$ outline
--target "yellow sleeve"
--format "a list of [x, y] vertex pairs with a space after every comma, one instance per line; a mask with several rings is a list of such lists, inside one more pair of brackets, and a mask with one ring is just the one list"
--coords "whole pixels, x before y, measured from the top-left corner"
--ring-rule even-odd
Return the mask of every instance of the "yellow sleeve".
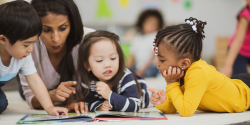
[[192, 116], [197, 109], [202, 97], [206, 90], [208, 82], [207, 81], [207, 77], [206, 77], [204, 72], [200, 70], [193, 70], [186, 74], [185, 79], [185, 89], [183, 94], [182, 91], [181, 91], [179, 82], [176, 82], [172, 83], [165, 88], [167, 88], [167, 92], [174, 106], [180, 115], [184, 117]]
[[166, 91], [166, 100], [164, 101], [165, 102], [160, 105], [155, 105], [156, 109], [157, 109], [164, 113], [165, 114], [169, 114], [177, 112], [176, 111], [176, 110], [170, 98], [169, 97], [169, 96]]

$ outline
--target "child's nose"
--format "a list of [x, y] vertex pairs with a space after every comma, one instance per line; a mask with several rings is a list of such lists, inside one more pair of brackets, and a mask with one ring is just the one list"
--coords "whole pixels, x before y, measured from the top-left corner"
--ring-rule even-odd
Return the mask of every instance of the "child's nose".
[[105, 68], [107, 68], [111, 67], [111, 63], [108, 61], [106, 61], [104, 65]]

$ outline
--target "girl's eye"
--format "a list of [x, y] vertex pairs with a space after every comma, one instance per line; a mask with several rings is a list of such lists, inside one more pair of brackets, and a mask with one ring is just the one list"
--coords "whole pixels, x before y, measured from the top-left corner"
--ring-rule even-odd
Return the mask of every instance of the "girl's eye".
[[47, 33], [48, 32], [50, 32], [50, 29], [44, 29], [43, 31]]
[[95, 62], [102, 62], [102, 60], [98, 60]]
[[111, 60], [115, 60], [117, 58], [111, 58]]
[[30, 45], [24, 45], [24, 47], [28, 47]]
[[65, 28], [60, 28], [60, 31], [62, 31], [66, 30], [66, 26]]
[[163, 63], [165, 60], [158, 60]]

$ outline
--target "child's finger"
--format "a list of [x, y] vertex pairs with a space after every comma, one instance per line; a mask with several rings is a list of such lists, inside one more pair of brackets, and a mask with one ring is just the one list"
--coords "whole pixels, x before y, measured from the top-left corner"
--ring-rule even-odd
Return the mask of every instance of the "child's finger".
[[180, 78], [184, 76], [184, 71], [181, 71], [180, 76], [179, 74]]
[[169, 75], [171, 78], [172, 74], [172, 66], [169, 66], [168, 71], [167, 75], [168, 73], [168, 77]]
[[177, 66], [176, 73], [178, 75], [182, 74], [181, 73], [181, 69], [178, 67]]
[[75, 111], [77, 114], [80, 113], [79, 110], [79, 105], [76, 103], [74, 106]]
[[157, 89], [153, 88], [147, 88], [147, 90], [153, 92], [153, 93], [157, 93], [159, 91]]
[[163, 90], [162, 89], [158, 90], [160, 91], [160, 95], [163, 96], [165, 96], [165, 94]]
[[172, 75], [178, 74], [176, 72], [177, 68], [175, 67], [173, 67], [172, 70]]
[[159, 97], [159, 91], [157, 94], [155, 93], [152, 94], [152, 97], [158, 99]]
[[167, 72], [167, 70], [164, 70], [163, 73], [163, 77], [166, 78], [168, 77]]

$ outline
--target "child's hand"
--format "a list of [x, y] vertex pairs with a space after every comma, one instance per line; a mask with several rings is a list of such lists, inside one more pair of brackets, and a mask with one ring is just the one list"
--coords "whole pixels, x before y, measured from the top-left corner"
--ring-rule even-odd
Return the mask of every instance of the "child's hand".
[[167, 83], [167, 85], [172, 84], [170, 83], [176, 82], [182, 77], [184, 76], [184, 71], [183, 71], [178, 67], [172, 67], [170, 66], [168, 70], [169, 71], [165, 70], [163, 72], [163, 76], [165, 79]]
[[79, 112], [84, 113], [86, 112], [87, 114], [88, 110], [88, 106], [83, 102], [79, 102], [73, 101], [75, 102], [72, 102], [66, 105], [65, 108], [69, 109], [67, 110], [69, 111], [73, 110], [77, 113], [81, 113]]
[[68, 109], [60, 107], [56, 107], [52, 106], [48, 108], [47, 109], [46, 111], [51, 115], [58, 115], [56, 116], [61, 115], [67, 115], [68, 113]]
[[109, 101], [107, 100], [105, 100], [101, 106], [96, 109], [99, 111], [107, 111], [112, 110], [111, 106], [109, 105]]
[[98, 82], [96, 85], [97, 89], [97, 93], [103, 97], [103, 98], [108, 99], [109, 99], [109, 96], [111, 92], [111, 90], [107, 84], [103, 82]]
[[153, 92], [150, 98], [150, 102], [154, 105], [159, 105], [163, 103], [166, 99], [166, 96], [163, 90], [159, 89], [161, 90], [158, 90], [154, 88], [147, 88], [148, 91], [152, 91]]

